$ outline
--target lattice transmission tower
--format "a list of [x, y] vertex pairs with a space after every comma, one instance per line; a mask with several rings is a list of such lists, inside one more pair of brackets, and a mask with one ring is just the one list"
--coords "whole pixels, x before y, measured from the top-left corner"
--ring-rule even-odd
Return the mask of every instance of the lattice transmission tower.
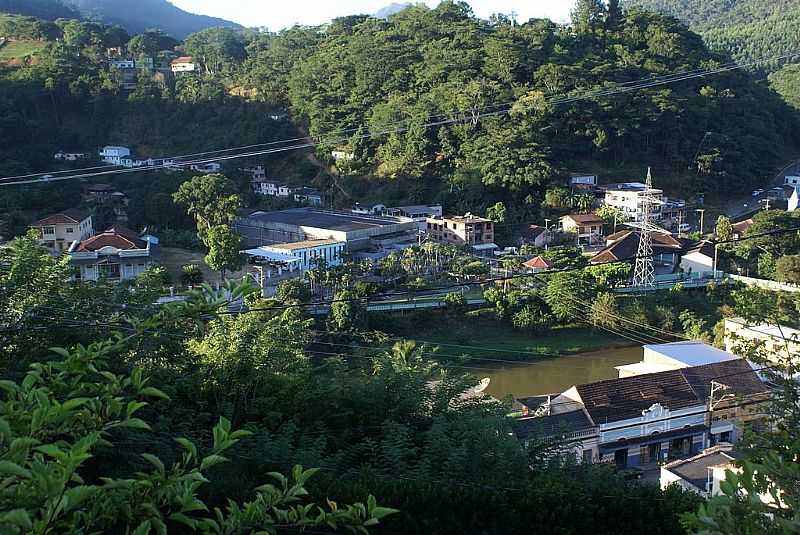
[[653, 187], [651, 169], [648, 168], [646, 183], [646, 190], [639, 200], [642, 214], [641, 223], [632, 225], [639, 228], [640, 237], [633, 279], [633, 286], [643, 289], [655, 287], [655, 271], [653, 253], [653, 233], [657, 228], [652, 222], [653, 207], [660, 201], [652, 196]]

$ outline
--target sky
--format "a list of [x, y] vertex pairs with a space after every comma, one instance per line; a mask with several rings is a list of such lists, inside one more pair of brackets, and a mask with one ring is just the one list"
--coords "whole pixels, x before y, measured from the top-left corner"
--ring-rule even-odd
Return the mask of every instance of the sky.
[[[404, 0], [169, 0], [175, 5], [189, 12], [219, 17], [236, 22], [249, 27], [266, 27], [270, 30], [275, 31], [297, 24], [317, 25], [328, 21], [335, 17], [356, 14], [372, 14], [395, 1]], [[546, 17], [559, 22], [567, 21], [575, 0], [467, 0], [477, 15], [484, 18], [494, 13], [507, 13], [516, 12], [518, 21], [524, 21], [533, 17]], [[423, 2], [432, 7], [438, 4], [438, 0], [427, 0]]]

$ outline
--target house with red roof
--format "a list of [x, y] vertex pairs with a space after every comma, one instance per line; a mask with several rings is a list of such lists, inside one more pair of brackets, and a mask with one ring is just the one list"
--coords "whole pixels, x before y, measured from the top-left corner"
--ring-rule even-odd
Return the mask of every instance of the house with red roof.
[[195, 72], [197, 66], [193, 57], [189, 56], [182, 56], [175, 59], [171, 61], [171, 69], [173, 73]]
[[104, 278], [111, 281], [120, 281], [133, 279], [146, 270], [153, 262], [153, 257], [151, 247], [151, 241], [140, 238], [136, 233], [129, 229], [119, 226], [115, 226], [88, 239], [73, 243], [69, 250], [72, 263], [77, 269], [76, 277], [80, 280], [94, 281]]
[[31, 224], [29, 228], [37, 230], [40, 235], [40, 244], [57, 254], [69, 249], [73, 242], [86, 239], [95, 234], [91, 215], [76, 209], [69, 209], [62, 212], [50, 215]]
[[552, 263], [543, 257], [541, 256], [537, 256], [523, 263], [523, 265], [528, 271], [533, 272], [538, 272], [547, 270], [552, 267]]

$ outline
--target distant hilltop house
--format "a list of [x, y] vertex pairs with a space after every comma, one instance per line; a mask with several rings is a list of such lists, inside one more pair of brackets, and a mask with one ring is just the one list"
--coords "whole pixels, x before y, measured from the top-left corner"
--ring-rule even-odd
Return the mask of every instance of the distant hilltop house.
[[131, 157], [131, 151], [128, 147], [122, 146], [105, 146], [99, 153], [101, 161], [114, 165], [122, 165], [122, 159]]
[[260, 176], [264, 168], [257, 168], [258, 178], [251, 179], [251, 187], [254, 193], [258, 195], [282, 198], [292, 198], [295, 202], [302, 203], [312, 206], [323, 206], [323, 195], [319, 190], [304, 186], [292, 186], [288, 184], [265, 178]]
[[622, 212], [631, 220], [637, 222], [641, 222], [644, 215], [642, 211], [643, 198], [648, 197], [655, 199], [655, 204], [653, 204], [651, 215], [654, 219], [660, 220], [662, 216], [662, 207], [664, 200], [664, 194], [663, 190], [654, 188], [648, 188], [645, 183], [637, 182], [628, 182], [624, 183], [617, 183], [600, 186], [599, 189], [604, 195], [604, 204], [618, 209]]
[[86, 239], [95, 234], [91, 215], [76, 209], [69, 209], [62, 212], [50, 215], [31, 224], [30, 228], [38, 231], [40, 235], [39, 243], [54, 253], [60, 253], [68, 249], [73, 242]]
[[597, 175], [573, 175], [570, 179], [570, 187], [573, 189], [577, 189], [591, 191], [597, 187], [598, 183], [598, 179]]
[[550, 242], [552, 237], [549, 229], [539, 225], [532, 224], [522, 227], [516, 241], [518, 246], [531, 245], [537, 248], [543, 248]]
[[323, 205], [323, 197], [321, 192], [312, 188], [305, 187], [301, 187], [296, 189], [293, 195], [295, 202], [302, 203], [311, 206], [319, 207]]
[[203, 164], [194, 164], [190, 165], [190, 170], [206, 174], [211, 174], [220, 172], [222, 168], [221, 164], [214, 162], [211, 162]]
[[197, 66], [195, 62], [193, 57], [189, 56], [182, 56], [172, 60], [170, 65], [173, 73], [181, 73], [194, 72], [197, 70]]
[[76, 278], [80, 280], [95, 281], [104, 278], [111, 281], [120, 281], [133, 279], [146, 270], [153, 262], [151, 246], [154, 241], [143, 239], [131, 230], [124, 227], [112, 227], [106, 231], [84, 240], [73, 242], [68, 252], [72, 263], [77, 269]]
[[136, 64], [135, 60], [126, 58], [124, 59], [114, 59], [109, 62], [110, 66], [117, 69], [136, 69]]
[[417, 223], [420, 231], [426, 231], [428, 218], [433, 218], [442, 217], [443, 213], [443, 209], [442, 205], [410, 205], [403, 206], [384, 208], [382, 213], [384, 215], [407, 219], [409, 219]]
[[332, 151], [331, 154], [332, 158], [336, 161], [351, 161], [355, 159], [355, 155], [352, 151], [347, 149], [340, 148]]
[[784, 179], [784, 185], [787, 186], [791, 186], [800, 187], [800, 176], [793, 176], [787, 175]]
[[62, 161], [75, 161], [88, 159], [92, 156], [88, 153], [70, 152], [60, 151], [54, 154], [54, 159]]

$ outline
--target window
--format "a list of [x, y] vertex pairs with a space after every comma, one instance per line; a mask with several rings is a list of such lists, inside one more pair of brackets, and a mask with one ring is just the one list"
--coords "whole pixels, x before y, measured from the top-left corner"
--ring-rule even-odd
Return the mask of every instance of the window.
[[66, 233], [70, 234], [74, 232], [74, 228], [72, 227], [66, 227]]
[[43, 227], [43, 235], [48, 236], [54, 235], [55, 233], [55, 228], [53, 227]]

